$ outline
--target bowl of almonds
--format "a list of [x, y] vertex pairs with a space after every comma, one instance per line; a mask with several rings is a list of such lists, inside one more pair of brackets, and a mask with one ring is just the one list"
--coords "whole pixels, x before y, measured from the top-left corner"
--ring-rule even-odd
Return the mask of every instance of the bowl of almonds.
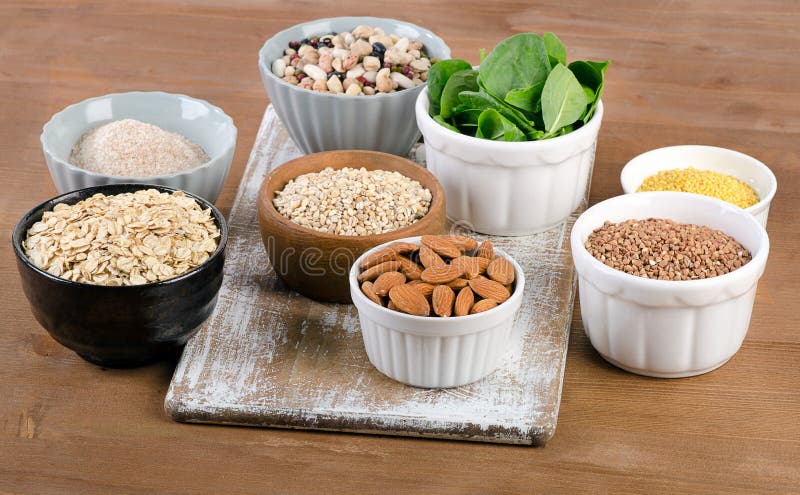
[[414, 386], [432, 388], [444, 388], [465, 385], [481, 379], [497, 369], [513, 341], [513, 324], [522, 300], [525, 278], [520, 266], [509, 256], [486, 239], [483, 243], [462, 235], [425, 235], [402, 239], [375, 247], [362, 255], [354, 264], [349, 275], [351, 297], [357, 308], [366, 351], [371, 362], [381, 372], [393, 379]]
[[117, 184], [81, 189], [52, 198], [29, 211], [17, 224], [13, 233], [13, 246], [24, 291], [36, 319], [54, 339], [90, 362], [107, 367], [134, 367], [167, 356], [181, 347], [213, 311], [222, 282], [227, 232], [225, 218], [211, 203], [195, 195], [162, 186], [134, 184]]
[[398, 20], [372, 17], [337, 17], [299, 24], [277, 33], [265, 42], [259, 53], [259, 68], [266, 91], [280, 119], [296, 144], [306, 153], [343, 149], [366, 149], [406, 156], [420, 135], [414, 116], [414, 102], [427, 81], [427, 71], [436, 60], [450, 58], [450, 50], [443, 40], [431, 32], [416, 25]]

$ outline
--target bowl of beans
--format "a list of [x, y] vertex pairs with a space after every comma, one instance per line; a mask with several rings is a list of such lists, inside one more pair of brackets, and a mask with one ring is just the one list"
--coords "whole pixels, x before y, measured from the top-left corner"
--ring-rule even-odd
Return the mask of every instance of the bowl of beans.
[[183, 190], [200, 196], [212, 202], [216, 201], [229, 172], [236, 144], [237, 131], [232, 119], [219, 108], [204, 101], [183, 95], [160, 92], [128, 92], [91, 98], [69, 106], [57, 113], [45, 124], [40, 138], [48, 168], [59, 193], [100, 185], [127, 183], [156, 184]]
[[450, 58], [450, 50], [441, 38], [429, 31], [413, 24], [397, 20], [371, 17], [339, 17], [318, 20], [296, 25], [276, 34], [266, 41], [259, 53], [259, 67], [265, 88], [277, 114], [296, 144], [306, 153], [343, 149], [360, 149], [380, 151], [406, 156], [420, 135], [414, 116], [414, 100], [425, 85], [429, 67], [438, 60]]
[[575, 223], [571, 235], [571, 249], [579, 280], [581, 312], [585, 331], [593, 346], [604, 359], [625, 370], [648, 376], [673, 378], [697, 375], [711, 371], [726, 363], [739, 349], [747, 333], [759, 279], [764, 272], [769, 252], [769, 239], [763, 226], [746, 211], [725, 201], [701, 195], [678, 192], [644, 192], [619, 196], [603, 201], [586, 210]]
[[445, 197], [440, 184], [432, 174], [412, 161], [398, 156], [379, 152], [354, 150], [315, 153], [292, 160], [276, 168], [265, 178], [259, 194], [258, 213], [260, 232], [273, 270], [286, 286], [310, 298], [321, 301], [351, 303], [348, 274], [353, 263], [363, 252], [377, 245], [404, 237], [442, 233], [445, 221]]
[[115, 184], [82, 189], [55, 197], [31, 209], [16, 225], [12, 240], [23, 289], [36, 319], [54, 339], [90, 362], [107, 367], [133, 367], [166, 357], [181, 348], [213, 310], [222, 281], [228, 229], [223, 215], [209, 202], [192, 194], [166, 187], [135, 184]]
[[752, 214], [765, 228], [771, 202], [777, 190], [777, 181], [772, 171], [760, 161], [748, 155], [732, 150], [718, 147], [699, 145], [681, 145], [661, 148], [644, 153], [634, 158], [626, 164], [621, 173], [621, 183], [625, 193], [656, 191], [674, 191], [700, 194], [717, 198], [735, 205]]

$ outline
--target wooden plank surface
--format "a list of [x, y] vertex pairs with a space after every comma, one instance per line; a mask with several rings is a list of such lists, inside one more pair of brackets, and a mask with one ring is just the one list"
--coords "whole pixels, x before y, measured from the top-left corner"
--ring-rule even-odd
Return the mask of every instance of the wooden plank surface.
[[[428, 390], [407, 386], [385, 377], [369, 363], [359, 328], [357, 309], [351, 305], [317, 303], [286, 289], [269, 264], [258, 226], [257, 207], [259, 190], [267, 173], [289, 160], [301, 155], [270, 105], [265, 113], [229, 218], [230, 243], [226, 256], [225, 277], [214, 313], [185, 349], [165, 398], [165, 411], [177, 421], [324, 430], [543, 446], [556, 430], [570, 323], [576, 287], [569, 246], [569, 233], [577, 215], [585, 209], [585, 203], [564, 223], [537, 235], [521, 237], [482, 236], [466, 232], [479, 240], [488, 239], [515, 259], [525, 272], [526, 285], [521, 308], [515, 321], [513, 344], [498, 371], [472, 385], [443, 390]], [[411, 157], [424, 165], [424, 146], [412, 149]]]
[[[800, 493], [800, 313], [795, 308], [800, 289], [798, 211], [800, 119], [800, 57], [800, 7], [797, 2], [733, 0], [633, 2], [481, 1], [400, 2], [312, 2], [135, 0], [130, 2], [4, 2], [0, 3], [0, 165], [4, 189], [0, 197], [0, 283], [3, 288], [0, 329], [0, 493], [81, 494], [360, 493]], [[26, 210], [56, 193], [44, 164], [38, 138], [43, 122], [67, 104], [100, 94], [138, 89], [186, 93], [212, 101], [234, 117], [240, 133], [233, 169], [218, 204], [228, 213], [267, 102], [256, 67], [256, 52], [267, 37], [290, 24], [315, 18], [364, 12], [407, 19], [436, 31], [453, 47], [453, 55], [476, 62], [479, 47], [490, 47], [511, 33], [530, 30], [557, 32], [575, 58], [611, 58], [592, 192], [592, 202], [621, 193], [619, 171], [628, 159], [648, 149], [672, 144], [699, 143], [730, 147], [760, 158], [774, 170], [780, 183], [768, 224], [772, 248], [744, 346], [727, 365], [703, 377], [670, 381], [642, 378], [611, 368], [592, 350], [575, 309], [557, 433], [544, 449], [332, 433], [175, 424], [163, 411], [163, 400], [176, 363], [164, 363], [137, 370], [113, 371], [92, 367], [55, 343], [33, 320], [21, 290], [10, 246], [11, 227]]]

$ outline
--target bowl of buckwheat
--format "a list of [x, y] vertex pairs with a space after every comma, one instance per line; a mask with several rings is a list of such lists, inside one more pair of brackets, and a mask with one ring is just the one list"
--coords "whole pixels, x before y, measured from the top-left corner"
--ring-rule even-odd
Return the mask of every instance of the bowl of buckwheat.
[[703, 374], [722, 366], [738, 351], [747, 333], [758, 281], [764, 272], [769, 252], [769, 239], [763, 226], [744, 209], [719, 199], [685, 192], [643, 192], [619, 196], [601, 202], [586, 210], [575, 222], [571, 235], [571, 248], [579, 282], [581, 312], [585, 331], [594, 347], [603, 358], [622, 369], [647, 376], [673, 378]]
[[445, 198], [440, 184], [432, 174], [412, 161], [398, 156], [374, 151], [354, 150], [314, 153], [285, 163], [270, 172], [263, 182], [258, 198], [258, 214], [261, 236], [273, 270], [288, 288], [318, 301], [351, 303], [348, 273], [353, 263], [363, 252], [380, 244], [404, 237], [443, 233], [445, 221]]
[[339, 17], [318, 20], [296, 25], [276, 34], [266, 41], [259, 53], [259, 67], [265, 88], [277, 114], [296, 144], [306, 153], [343, 149], [360, 149], [380, 151], [406, 156], [420, 135], [414, 116], [414, 102], [427, 80], [427, 71], [437, 60], [450, 58], [450, 50], [443, 40], [431, 32], [413, 24], [397, 20], [372, 17]]
[[44, 125], [40, 139], [49, 171], [59, 193], [100, 185], [126, 183], [157, 184], [190, 192], [213, 202], [217, 199], [228, 175], [236, 146], [237, 130], [232, 119], [219, 108], [205, 101], [184, 95], [161, 92], [127, 92], [91, 98], [69, 106], [58, 112]]
[[135, 184], [115, 184], [82, 189], [55, 197], [30, 210], [17, 224], [13, 233], [13, 245], [24, 292], [36, 319], [54, 339], [88, 361], [105, 367], [134, 367], [166, 357], [181, 348], [213, 310], [222, 281], [228, 229], [223, 215], [209, 202], [195, 195], [163, 186]]

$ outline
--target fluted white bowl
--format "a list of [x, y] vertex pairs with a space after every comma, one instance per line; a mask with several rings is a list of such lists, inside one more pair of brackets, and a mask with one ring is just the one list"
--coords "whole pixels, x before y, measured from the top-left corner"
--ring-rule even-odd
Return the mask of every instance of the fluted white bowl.
[[443, 185], [447, 199], [447, 214], [450, 219], [472, 230], [486, 234], [509, 236], [528, 235], [546, 230], [566, 220], [585, 198], [594, 164], [596, 143], [603, 115], [603, 103], [599, 102], [594, 115], [586, 125], [566, 135], [544, 140], [524, 142], [502, 142], [467, 136], [448, 129], [434, 121], [428, 113], [428, 93], [427, 88], [420, 93], [416, 103], [416, 119], [424, 138], [427, 167]]
[[[363, 258], [392, 243], [385, 243], [366, 252], [354, 262], [349, 275], [351, 297], [358, 311], [363, 340], [369, 360], [382, 373], [395, 380], [413, 386], [431, 388], [449, 388], [468, 384], [484, 378], [499, 367], [514, 341], [513, 325], [522, 301], [525, 279], [521, 267], [502, 250], [495, 248], [495, 255], [506, 257], [513, 265], [517, 274], [514, 290], [509, 299], [491, 310], [472, 315], [445, 318], [415, 316], [387, 309], [372, 302], [361, 291], [357, 278], [360, 271], [359, 266]], [[420, 237], [409, 237], [398, 241], [411, 242], [421, 245]]]
[[429, 58], [450, 59], [450, 50], [443, 40], [431, 32], [413, 24], [397, 20], [372, 17], [338, 17], [317, 20], [293, 26], [276, 34], [265, 42], [259, 53], [259, 68], [266, 91], [281, 121], [296, 144], [306, 153], [345, 149], [361, 149], [379, 151], [405, 156], [420, 137], [414, 117], [414, 101], [425, 85], [391, 93], [357, 97], [311, 91], [285, 82], [271, 71], [271, 63], [282, 56], [289, 42], [327, 33], [349, 31], [360, 25], [383, 28], [387, 34], [395, 34], [422, 42]]
[[655, 149], [639, 155], [629, 161], [621, 171], [620, 182], [625, 193], [634, 193], [646, 178], [665, 170], [693, 167], [702, 170], [712, 170], [732, 176], [750, 185], [759, 196], [760, 201], [744, 210], [753, 215], [765, 228], [771, 203], [777, 189], [777, 179], [771, 170], [762, 162], [746, 154], [725, 148], [701, 145], [680, 145]]
[[[52, 178], [59, 193], [107, 184], [133, 183], [156, 184], [190, 192], [212, 202], [216, 201], [228, 175], [236, 145], [237, 131], [232, 119], [219, 108], [204, 101], [184, 95], [159, 92], [127, 92], [107, 95], [88, 99], [69, 106], [57, 113], [45, 124], [40, 138], [45, 158]], [[201, 166], [174, 174], [145, 177], [131, 177], [102, 174], [76, 167], [69, 162], [71, 150], [83, 134], [95, 127], [114, 121], [128, 118], [136, 119], [185, 136], [191, 141], [203, 148], [210, 159]]]
[[[673, 378], [699, 375], [713, 370], [727, 362], [739, 350], [748, 329], [758, 281], [764, 271], [769, 251], [769, 239], [762, 225], [751, 215], [740, 208], [717, 199], [688, 193], [672, 192], [644, 192], [615, 197], [599, 203], [585, 211], [575, 222], [571, 235], [571, 250], [578, 276], [582, 318], [585, 331], [593, 346], [603, 358], [622, 369], [647, 376]], [[752, 260], [740, 268], [724, 275], [701, 280], [675, 281], [648, 279], [613, 269], [593, 257], [584, 247], [589, 235], [606, 221], [616, 222], [647, 218], [659, 218], [706, 226], [720, 230], [735, 239], [751, 252]]]

